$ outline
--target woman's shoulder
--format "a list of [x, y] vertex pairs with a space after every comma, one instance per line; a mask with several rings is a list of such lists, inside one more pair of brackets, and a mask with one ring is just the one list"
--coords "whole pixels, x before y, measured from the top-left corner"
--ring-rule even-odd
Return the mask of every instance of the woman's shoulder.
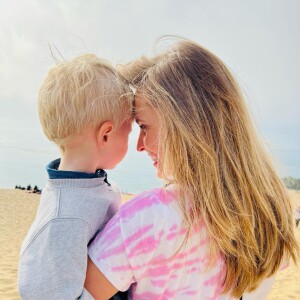
[[119, 216], [123, 219], [142, 218], [145, 214], [149, 217], [158, 216], [163, 217], [164, 213], [170, 215], [170, 212], [174, 210], [176, 206], [177, 193], [174, 187], [164, 187], [160, 188], [157, 188], [143, 192], [137, 195], [121, 206], [119, 213]]
[[183, 242], [187, 231], [184, 221], [183, 215], [180, 210], [177, 203], [177, 194], [176, 189], [168, 187], [158, 188], [146, 191], [136, 196], [123, 205], [117, 215], [117, 223], [122, 236], [123, 243], [128, 253], [135, 253], [136, 249], [142, 253], [148, 253], [152, 258], [161, 256], [170, 257], [174, 254], [174, 249], [178, 249]]

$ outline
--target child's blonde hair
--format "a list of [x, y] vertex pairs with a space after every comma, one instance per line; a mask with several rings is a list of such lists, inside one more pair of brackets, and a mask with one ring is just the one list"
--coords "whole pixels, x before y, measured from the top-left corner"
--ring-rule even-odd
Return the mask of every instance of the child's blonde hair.
[[167, 51], [152, 58], [142, 57], [119, 69], [124, 79], [135, 87], [138, 95], [143, 95], [152, 107], [157, 110], [161, 120], [160, 157], [164, 158], [162, 170], [173, 176], [175, 183], [180, 187], [182, 196], [178, 203], [189, 226], [203, 218], [211, 237], [211, 264], [220, 250], [226, 266], [226, 275], [224, 279], [224, 292], [229, 292], [235, 297], [239, 297], [244, 293], [254, 290], [265, 278], [274, 274], [286, 258], [297, 259], [299, 248], [293, 232], [294, 224], [289, 196], [273, 167], [257, 136], [247, 111], [240, 88], [226, 66], [221, 60], [204, 48], [190, 41], [180, 41]]
[[54, 142], [62, 148], [68, 143], [69, 139], [81, 133], [89, 126], [96, 127], [109, 120], [113, 121], [114, 124], [117, 128], [125, 119], [130, 117], [131, 107], [130, 90], [126, 84], [124, 84], [117, 74], [114, 67], [107, 61], [92, 54], [86, 54], [77, 57], [71, 60], [58, 63], [50, 69], [40, 89], [38, 99], [38, 107], [39, 115], [43, 130], [48, 139]]

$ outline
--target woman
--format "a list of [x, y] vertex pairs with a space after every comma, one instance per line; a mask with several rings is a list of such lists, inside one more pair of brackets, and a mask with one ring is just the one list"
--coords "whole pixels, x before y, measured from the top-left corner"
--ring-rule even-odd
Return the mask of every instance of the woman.
[[147, 151], [157, 170], [157, 175], [167, 181], [166, 187], [146, 192], [126, 203], [95, 240], [89, 250], [90, 258], [85, 286], [95, 299], [107, 299], [119, 290], [124, 291], [130, 287], [131, 299], [236, 299], [244, 295], [244, 299], [264, 299], [276, 273], [290, 257], [295, 261], [299, 251], [293, 231], [292, 211], [288, 195], [276, 173], [255, 132], [247, 112], [241, 91], [233, 77], [222, 61], [201, 46], [189, 41], [180, 41], [163, 53], [151, 58], [143, 57], [122, 68], [121, 72], [126, 81], [136, 89], [135, 104], [135, 118], [141, 130], [137, 145], [138, 151]]

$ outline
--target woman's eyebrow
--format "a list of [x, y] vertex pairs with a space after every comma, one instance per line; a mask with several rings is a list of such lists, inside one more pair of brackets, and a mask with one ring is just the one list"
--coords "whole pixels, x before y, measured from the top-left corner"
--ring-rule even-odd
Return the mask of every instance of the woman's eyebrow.
[[135, 122], [138, 124], [146, 122], [145, 121], [137, 117], [135, 117]]
[[132, 115], [135, 116], [136, 114], [136, 110], [134, 104], [133, 105], [131, 111]]
[[139, 124], [141, 121], [139, 118], [135, 117], [135, 122]]

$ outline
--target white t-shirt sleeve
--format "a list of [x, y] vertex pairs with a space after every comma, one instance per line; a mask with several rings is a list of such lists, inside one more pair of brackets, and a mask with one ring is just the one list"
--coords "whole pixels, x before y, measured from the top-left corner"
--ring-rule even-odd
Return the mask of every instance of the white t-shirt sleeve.
[[209, 239], [204, 225], [195, 226], [190, 233], [188, 242], [182, 245], [188, 232], [172, 191], [160, 189], [156, 189], [142, 194], [122, 206], [120, 210], [110, 221], [104, 229], [96, 238], [90, 246], [88, 252], [91, 259], [98, 268], [117, 290], [124, 291], [131, 287], [132, 298], [141, 299], [208, 299], [219, 292], [219, 283], [223, 283], [223, 261], [219, 258], [212, 268], [207, 269], [207, 262], [209, 258]]
[[88, 254], [91, 259], [98, 268], [105, 276], [118, 290], [123, 291], [127, 290], [132, 282], [134, 282], [129, 260], [126, 253], [123, 240], [120, 223], [120, 216], [116, 214], [109, 222], [103, 231], [99, 233], [90, 246], [89, 245]]
[[[146, 276], [150, 266], [157, 257], [157, 251], [161, 242], [162, 229], [164, 226], [165, 215], [164, 206], [159, 203], [160, 199], [154, 192], [150, 197], [143, 194], [130, 201], [121, 207], [120, 211], [112, 218], [102, 232], [98, 235], [90, 246], [88, 252], [91, 259], [94, 263], [105, 276], [118, 290], [123, 291], [127, 290], [131, 284], [138, 281], [145, 276]], [[170, 250], [174, 251], [172, 245]]]

